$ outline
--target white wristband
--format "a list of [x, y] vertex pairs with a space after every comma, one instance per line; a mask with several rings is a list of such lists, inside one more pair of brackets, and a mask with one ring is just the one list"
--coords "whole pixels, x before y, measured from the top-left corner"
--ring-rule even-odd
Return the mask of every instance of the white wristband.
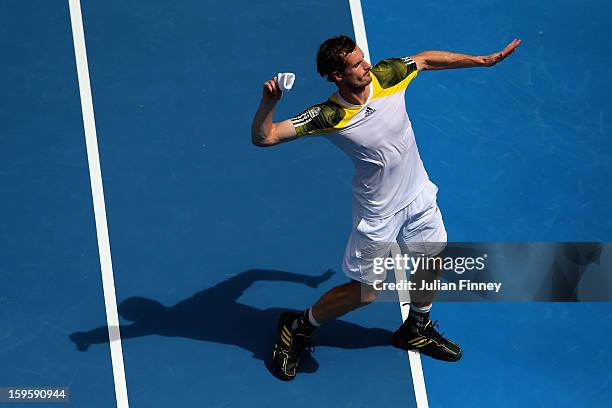
[[289, 91], [292, 87], [294, 83], [295, 79], [295, 74], [291, 73], [279, 73], [277, 77], [278, 83], [280, 90], [284, 93]]

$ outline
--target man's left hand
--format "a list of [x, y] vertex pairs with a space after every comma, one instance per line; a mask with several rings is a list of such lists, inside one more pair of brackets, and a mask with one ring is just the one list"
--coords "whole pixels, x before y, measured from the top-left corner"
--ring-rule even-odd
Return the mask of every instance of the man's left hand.
[[488, 67], [493, 66], [502, 61], [516, 50], [516, 49], [521, 43], [521, 39], [515, 39], [505, 47], [502, 51], [492, 54], [483, 57], [483, 65]]

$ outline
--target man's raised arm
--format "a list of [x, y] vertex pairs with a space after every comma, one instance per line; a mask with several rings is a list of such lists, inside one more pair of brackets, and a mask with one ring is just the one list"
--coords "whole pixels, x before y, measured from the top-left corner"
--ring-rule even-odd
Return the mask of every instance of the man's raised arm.
[[478, 67], [488, 67], [493, 66], [501, 61], [514, 52], [521, 42], [519, 39], [515, 39], [510, 43], [501, 51], [485, 56], [475, 56], [450, 52], [444, 51], [425, 51], [410, 57], [417, 65], [418, 71]]
[[276, 105], [281, 98], [282, 92], [279, 87], [276, 78], [266, 81], [263, 87], [263, 93], [261, 101], [252, 123], [252, 143], [257, 146], [264, 147], [275, 145], [284, 142], [298, 138], [292, 120], [287, 120], [273, 124], [272, 118], [273, 112]]

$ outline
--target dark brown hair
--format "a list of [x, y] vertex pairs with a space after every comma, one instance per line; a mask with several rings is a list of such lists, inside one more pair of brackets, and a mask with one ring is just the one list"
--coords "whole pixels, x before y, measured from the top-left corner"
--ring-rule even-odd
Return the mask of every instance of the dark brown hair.
[[322, 76], [326, 76], [328, 81], [334, 82], [331, 74], [336, 71], [343, 72], [346, 66], [344, 58], [356, 49], [356, 44], [353, 39], [344, 35], [340, 35], [328, 39], [322, 43], [317, 54], [317, 71]]

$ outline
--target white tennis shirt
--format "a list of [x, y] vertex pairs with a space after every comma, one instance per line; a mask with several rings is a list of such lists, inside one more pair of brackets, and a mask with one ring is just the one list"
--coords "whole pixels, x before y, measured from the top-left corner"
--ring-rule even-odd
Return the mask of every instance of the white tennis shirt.
[[410, 120], [406, 111], [405, 100], [405, 91], [409, 83], [418, 73], [416, 63], [409, 58], [393, 58], [382, 60], [371, 68], [370, 96], [364, 105], [353, 105], [344, 100], [338, 93], [334, 93], [326, 102], [312, 106], [299, 115], [291, 119], [298, 135], [308, 135], [321, 133], [350, 157], [355, 167], [352, 190], [354, 207], [357, 216], [368, 219], [379, 219], [391, 216], [411, 203], [417, 196], [428, 179], [424, 166], [419, 154]]

